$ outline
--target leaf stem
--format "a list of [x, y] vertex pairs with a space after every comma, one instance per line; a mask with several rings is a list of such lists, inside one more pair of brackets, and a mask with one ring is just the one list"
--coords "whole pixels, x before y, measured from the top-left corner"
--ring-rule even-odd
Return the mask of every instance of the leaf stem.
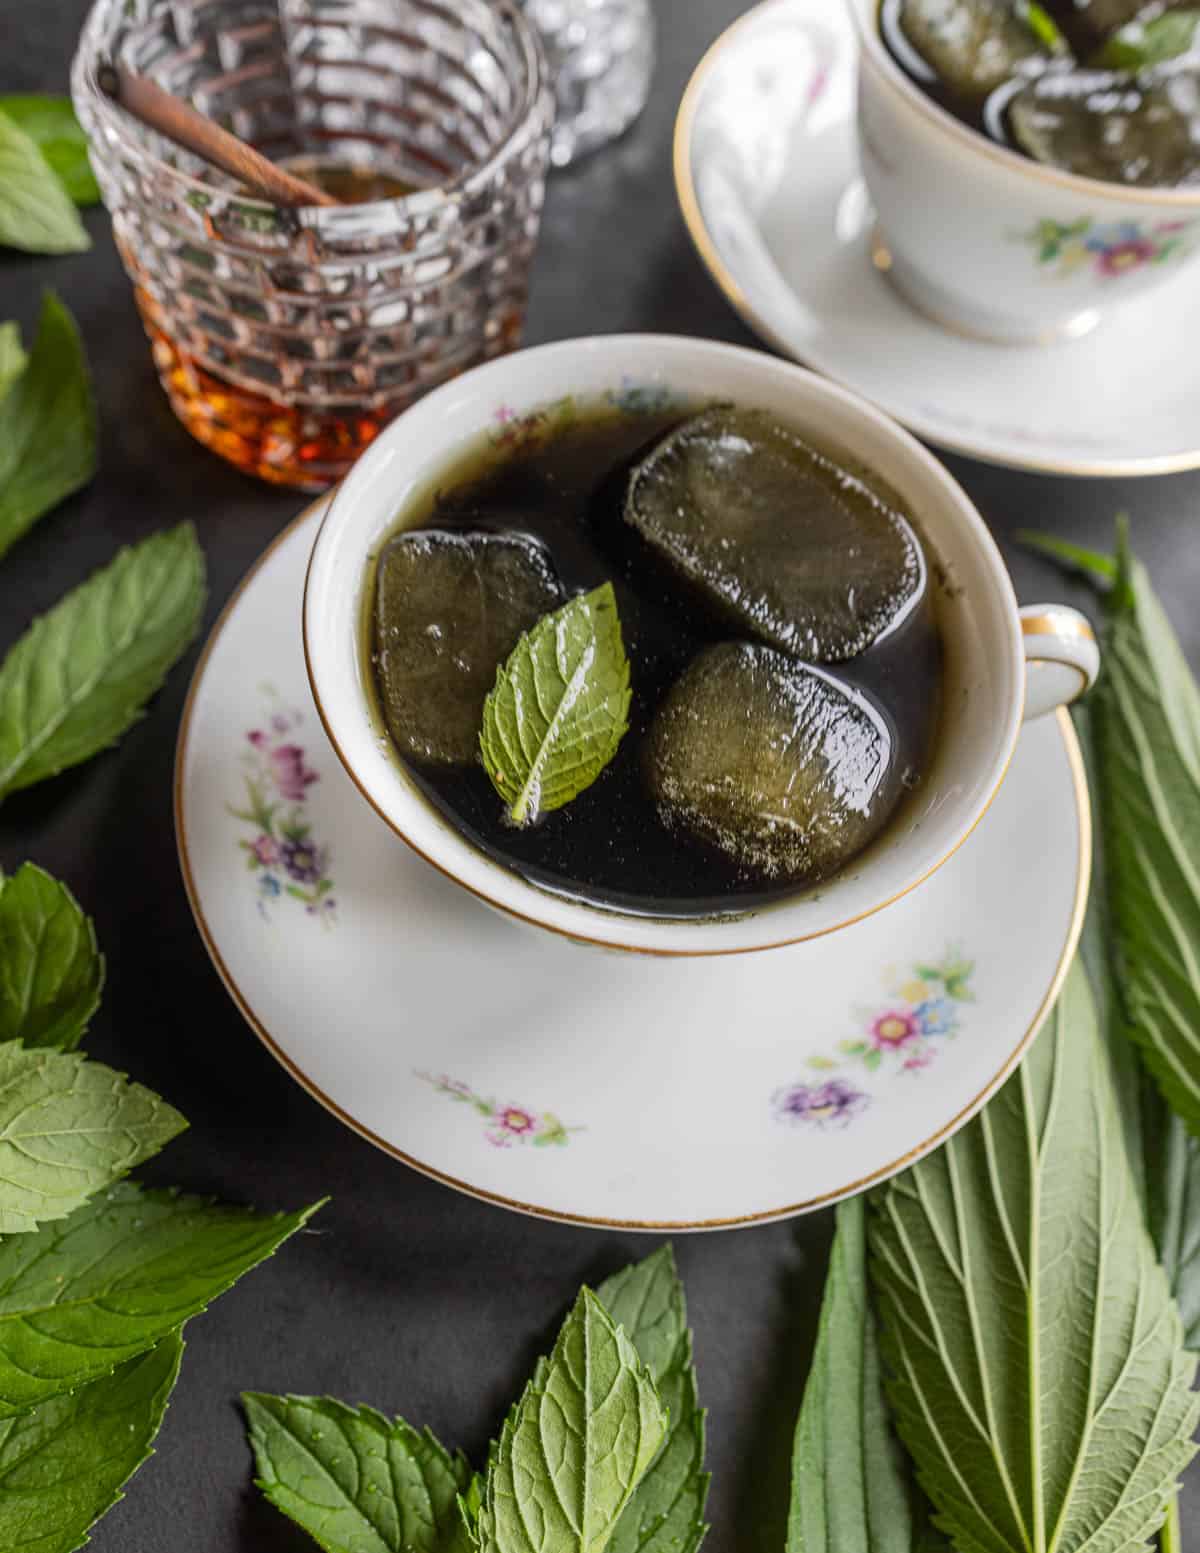
[[1178, 1492], [1175, 1492], [1168, 1506], [1167, 1517], [1161, 1532], [1161, 1553], [1183, 1553], [1181, 1516]]

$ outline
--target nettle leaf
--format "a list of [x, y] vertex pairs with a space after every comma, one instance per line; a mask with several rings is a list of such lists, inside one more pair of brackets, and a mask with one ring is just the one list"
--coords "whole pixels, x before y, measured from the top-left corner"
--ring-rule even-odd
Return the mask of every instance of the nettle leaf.
[[12, 384], [23, 372], [28, 362], [28, 357], [22, 345], [19, 325], [14, 321], [0, 322], [0, 399], [2, 399]]
[[1083, 968], [1076, 963], [1049, 1023], [1017, 1073], [978, 1117], [937, 1152], [875, 1194], [869, 1234], [891, 1399], [899, 1428], [942, 1523], [960, 1553], [1078, 1553], [1124, 1553], [1142, 1547], [1162, 1523], [1180, 1473], [1191, 1458], [1200, 1401], [1191, 1391], [1197, 1360], [1185, 1350], [1180, 1319], [1145, 1227]]
[[41, 1223], [65, 1218], [96, 1192], [118, 1180], [184, 1130], [187, 1121], [156, 1094], [107, 1067], [78, 1055], [48, 1050], [27, 1050], [18, 1042], [0, 1043], [0, 1236], [32, 1231]]
[[792, 1465], [792, 1487], [786, 1553], [843, 1553], [850, 1548], [867, 1553], [912, 1553], [949, 1547], [931, 1525], [926, 1503], [918, 1491], [893, 1432], [885, 1396], [876, 1324], [868, 1301], [865, 1200], [861, 1196], [840, 1203], [822, 1306], [817, 1342], [797, 1424]]
[[78, 205], [89, 205], [100, 201], [100, 192], [88, 160], [86, 136], [76, 117], [69, 97], [54, 95], [0, 95], [0, 111], [32, 139], [70, 197]]
[[271, 1254], [307, 1222], [320, 1204], [293, 1214], [267, 1215], [123, 1182], [96, 1197], [64, 1221], [0, 1241], [0, 1418], [12, 1416], [93, 1379], [157, 1343]]
[[1200, 1350], [1200, 1140], [1190, 1135], [1181, 1121], [1154, 1095], [1146, 1125], [1148, 1190], [1150, 1228], [1182, 1317], [1186, 1345], [1190, 1350]]
[[20, 375], [13, 375], [10, 344], [8, 389], [0, 401], [0, 557], [44, 514], [91, 480], [97, 466], [96, 411], [82, 342], [71, 314], [52, 293], [44, 298], [32, 352]]
[[612, 759], [627, 728], [630, 702], [629, 669], [612, 585], [606, 584], [545, 616], [520, 641], [497, 675], [496, 684], [486, 699], [480, 744], [484, 767], [517, 826], [563, 806], [593, 783]]
[[584, 1289], [564, 1324], [549, 1361], [542, 1365], [507, 1421], [489, 1465], [479, 1521], [479, 1540], [484, 1553], [603, 1553], [622, 1513], [651, 1464], [665, 1436], [667, 1420], [648, 1372], [630, 1341], [590, 1290]]
[[54, 254], [83, 251], [90, 247], [90, 240], [68, 193], [34, 141], [6, 114], [0, 111], [0, 245], [35, 253]]
[[91, 919], [83, 913], [66, 886], [28, 862], [0, 886], [0, 1041], [22, 1040], [26, 1047], [76, 1048], [99, 1004], [106, 972]]
[[141, 708], [197, 633], [204, 601], [204, 560], [190, 524], [184, 524], [127, 549], [33, 624], [0, 665], [0, 798], [82, 762], [116, 740], [138, 718]]
[[148, 1458], [178, 1374], [184, 1344], [177, 1333], [168, 1335], [155, 1348], [119, 1366], [114, 1372], [71, 1393], [51, 1399], [27, 1414], [0, 1422], [0, 1546], [8, 1553], [71, 1553], [85, 1542], [88, 1529], [122, 1497], [121, 1487]]
[[633, 1343], [649, 1373], [668, 1416], [667, 1434], [661, 1449], [620, 1518], [609, 1546], [612, 1553], [696, 1553], [708, 1529], [703, 1519], [710, 1479], [704, 1470], [706, 1413], [699, 1407], [685, 1297], [670, 1244], [609, 1278], [596, 1290], [600, 1302]]
[[448, 1453], [429, 1431], [418, 1432], [402, 1419], [391, 1420], [367, 1407], [353, 1408], [331, 1399], [246, 1393], [243, 1397], [258, 1474], [256, 1482], [270, 1502], [312, 1536], [329, 1553], [448, 1553], [461, 1524], [457, 1497], [469, 1489], [472, 1473], [464, 1457]]

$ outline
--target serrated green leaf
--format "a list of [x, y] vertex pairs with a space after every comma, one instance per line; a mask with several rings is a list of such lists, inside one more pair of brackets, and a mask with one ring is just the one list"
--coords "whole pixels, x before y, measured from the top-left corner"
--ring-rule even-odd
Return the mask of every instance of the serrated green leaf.
[[52, 293], [44, 298], [32, 353], [23, 371], [11, 380], [0, 404], [0, 557], [43, 515], [91, 479], [97, 466], [96, 412], [82, 342], [71, 314]]
[[480, 1543], [485, 1553], [603, 1553], [622, 1513], [653, 1460], [665, 1435], [667, 1421], [652, 1381], [635, 1348], [593, 1294], [585, 1288], [566, 1320], [550, 1357], [506, 1423], [489, 1468], [479, 1520]]
[[64, 96], [44, 95], [0, 95], [0, 110], [34, 142], [72, 200], [78, 205], [90, 205], [99, 201], [100, 193], [88, 158], [86, 137], [74, 113], [70, 99]]
[[32, 138], [4, 113], [0, 112], [0, 245], [35, 253], [54, 254], [83, 251], [91, 245], [71, 198]]
[[1132, 22], [1120, 28], [1109, 37], [1091, 61], [1098, 69], [1137, 72], [1192, 52], [1196, 46], [1200, 12], [1193, 10], [1176, 10], [1150, 20]]
[[91, 919], [85, 915], [65, 886], [31, 863], [27, 863], [0, 885], [0, 1041], [21, 1040], [27, 1047], [75, 1049], [100, 1003], [105, 971]]
[[867, 1553], [912, 1553], [949, 1547], [935, 1530], [893, 1433], [885, 1395], [877, 1332], [867, 1290], [865, 1199], [860, 1197], [844, 1201], [837, 1209], [837, 1225], [824, 1292], [817, 1342], [796, 1428], [792, 1468], [792, 1487], [786, 1553], [841, 1553], [850, 1548]]
[[1155, 1094], [1146, 1125], [1149, 1225], [1182, 1317], [1186, 1346], [1193, 1351], [1200, 1350], [1200, 1140], [1190, 1135], [1181, 1120]]
[[499, 672], [485, 703], [480, 743], [484, 766], [516, 825], [524, 825], [564, 805], [593, 783], [612, 759], [627, 728], [630, 700], [629, 669], [612, 585], [607, 583], [544, 617], [521, 640]]
[[15, 1415], [108, 1372], [174, 1330], [271, 1254], [306, 1222], [316, 1207], [291, 1214], [270, 1215], [122, 1183], [97, 1196], [66, 1220], [0, 1241], [0, 1418]]
[[85, 1543], [87, 1530], [120, 1499], [122, 1486], [149, 1457], [179, 1370], [183, 1344], [177, 1332], [166, 1336], [157, 1346], [71, 1394], [53, 1398], [31, 1412], [0, 1423], [0, 1546], [8, 1553], [71, 1553]]
[[1180, 1473], [1191, 1458], [1200, 1402], [1191, 1392], [1197, 1361], [1184, 1348], [1180, 1319], [1143, 1222], [1085, 974], [1077, 962], [1047, 1026], [1017, 1073], [978, 1117], [937, 1152], [877, 1192], [869, 1232], [889, 1389], [901, 1435], [917, 1463], [920, 1479], [959, 1553], [1134, 1553], [1160, 1526]]
[[429, 1431], [419, 1432], [399, 1418], [391, 1420], [367, 1407], [353, 1408], [331, 1399], [246, 1393], [243, 1397], [258, 1474], [256, 1482], [271, 1503], [310, 1534], [329, 1553], [447, 1553], [459, 1525], [458, 1496], [469, 1488], [471, 1471], [463, 1456], [449, 1454]]
[[18, 641], [0, 667], [0, 798], [85, 760], [116, 740], [129, 726], [193, 638], [199, 626], [204, 600], [204, 561], [190, 523], [155, 535], [132, 549], [121, 550], [113, 562], [67, 596]]
[[612, 1553], [696, 1553], [708, 1529], [703, 1519], [710, 1478], [704, 1470], [705, 1442], [705, 1413], [699, 1406], [684, 1292], [677, 1273], [673, 1251], [669, 1243], [647, 1258], [608, 1278], [597, 1290], [598, 1299], [634, 1344], [654, 1383], [668, 1418], [667, 1434], [660, 1451], [619, 1520], [609, 1546]]
[[14, 321], [0, 322], [0, 400], [7, 393], [12, 384], [26, 368], [28, 357], [22, 346], [19, 325]]
[[187, 1126], [185, 1119], [157, 1095], [105, 1066], [75, 1054], [46, 1050], [26, 1050], [19, 1041], [0, 1044], [0, 1235], [28, 1233], [42, 1223], [66, 1218], [94, 1193], [112, 1184], [159, 1150]]

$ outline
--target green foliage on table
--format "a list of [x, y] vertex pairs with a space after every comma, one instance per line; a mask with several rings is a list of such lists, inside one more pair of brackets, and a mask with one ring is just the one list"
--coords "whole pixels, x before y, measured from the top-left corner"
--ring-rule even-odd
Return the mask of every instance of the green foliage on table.
[[40, 254], [63, 254], [87, 250], [91, 244], [70, 194], [35, 141], [11, 116], [0, 110], [0, 245]]
[[94, 926], [66, 886], [29, 862], [8, 879], [0, 879], [0, 1042], [20, 1040], [28, 1047], [52, 1047], [69, 1052], [79, 1044], [100, 1002], [105, 976], [105, 961], [98, 947]]
[[74, 113], [70, 100], [64, 96], [46, 95], [0, 95], [0, 111], [36, 144], [42, 156], [75, 204], [85, 206], [99, 202], [100, 194], [88, 157], [86, 137]]

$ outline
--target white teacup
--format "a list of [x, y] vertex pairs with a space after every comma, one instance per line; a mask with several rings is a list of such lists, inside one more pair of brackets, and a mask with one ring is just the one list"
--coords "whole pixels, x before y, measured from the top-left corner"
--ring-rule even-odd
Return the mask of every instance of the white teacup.
[[[1091, 628], [1079, 613], [1058, 605], [1019, 611], [1003, 561], [983, 521], [959, 486], [912, 437], [856, 396], [792, 364], [756, 352], [693, 338], [612, 335], [529, 349], [477, 368], [430, 394], [385, 430], [339, 487], [318, 536], [309, 568], [303, 611], [306, 656], [313, 694], [333, 746], [357, 785], [389, 825], [425, 858], [477, 896], [518, 918], [569, 938], [630, 951], [671, 955], [716, 954], [769, 948], [836, 931], [885, 906], [918, 885], [956, 850], [984, 813], [1004, 778], [1024, 716], [1038, 716], [1078, 695], [1097, 674], [1099, 658]], [[892, 485], [916, 518], [938, 572], [938, 614], [946, 651], [944, 710], [935, 759], [920, 788], [880, 838], [839, 876], [763, 909], [711, 920], [660, 920], [595, 906], [537, 887], [482, 853], [429, 804], [396, 756], [373, 714], [361, 649], [370, 560], [410, 502], [430, 491], [481, 438], [537, 435], [568, 400], [633, 408], [677, 403], [682, 409], [717, 399], [767, 410], [831, 446], [844, 448]]]
[[847, 0], [860, 34], [858, 126], [863, 173], [880, 222], [877, 260], [909, 302], [939, 323], [968, 334], [1007, 343], [1044, 343], [1087, 333], [1110, 310], [1172, 278], [1200, 256], [1200, 189], [1139, 189], [1074, 175], [1036, 162], [986, 138], [935, 103], [897, 65], [879, 36], [878, 0]]

